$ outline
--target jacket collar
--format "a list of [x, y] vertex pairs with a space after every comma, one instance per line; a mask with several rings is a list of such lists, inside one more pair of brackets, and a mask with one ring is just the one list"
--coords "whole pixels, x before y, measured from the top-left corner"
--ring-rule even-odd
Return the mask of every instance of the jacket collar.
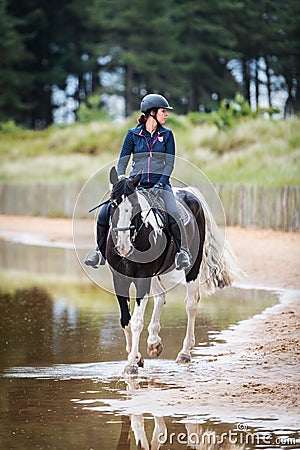
[[[148, 132], [145, 127], [145, 125], [141, 124], [143, 125], [139, 125], [133, 130], [134, 134], [142, 136], [144, 136], [146, 131], [148, 134]], [[166, 128], [161, 125], [160, 125], [155, 132], [155, 133], [158, 132], [158, 134], [161, 134], [166, 132], [167, 131]]]

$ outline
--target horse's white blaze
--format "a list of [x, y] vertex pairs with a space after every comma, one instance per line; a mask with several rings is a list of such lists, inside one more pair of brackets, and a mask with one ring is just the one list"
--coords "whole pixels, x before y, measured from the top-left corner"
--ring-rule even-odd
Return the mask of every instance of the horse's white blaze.
[[143, 221], [144, 222], [146, 226], [151, 225], [154, 231], [154, 238], [156, 242], [157, 234], [161, 235], [162, 233], [163, 225], [162, 221], [160, 217], [155, 217], [154, 213], [151, 209], [149, 213], [150, 206], [148, 202], [142, 194], [138, 193], [138, 197], [139, 203], [141, 207], [141, 213]]
[[119, 217], [117, 225], [118, 230], [117, 243], [117, 249], [121, 256], [125, 256], [129, 254], [132, 248], [132, 245], [130, 239], [130, 230], [128, 229], [123, 231], [119, 229], [124, 228], [129, 228], [131, 223], [132, 211], [133, 208], [131, 203], [127, 197], [125, 197], [119, 206]]

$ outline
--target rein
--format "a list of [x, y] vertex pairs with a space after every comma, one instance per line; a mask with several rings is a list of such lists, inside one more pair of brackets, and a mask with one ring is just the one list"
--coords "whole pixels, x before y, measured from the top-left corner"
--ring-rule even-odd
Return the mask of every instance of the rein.
[[[136, 229], [132, 240], [134, 241], [137, 237], [142, 228], [145, 224], [145, 222], [148, 216], [151, 212], [152, 210], [154, 213], [155, 208], [149, 203], [149, 198], [147, 199], [149, 204], [149, 209], [144, 219], [143, 219], [141, 224], [137, 230]], [[158, 225], [159, 225], [156, 214], [154, 214], [157, 224]], [[142, 188], [139, 188], [137, 189], [141, 191], [145, 189]], [[154, 196], [156, 200], [156, 198], [158, 196]], [[136, 227], [132, 226], [134, 230], [134, 228]], [[154, 202], [153, 203], [154, 205]]]
[[[156, 209], [149, 203], [149, 210], [148, 210], [146, 215], [138, 229], [136, 229], [135, 225], [131, 225], [127, 227], [114, 227], [111, 229], [115, 232], [121, 231], [119, 232], [126, 231], [135, 230], [132, 239], [133, 243], [135, 241], [139, 233], [144, 225], [147, 218], [150, 213]], [[102, 202], [89, 210], [89, 214], [90, 213], [104, 205], [110, 203], [114, 203], [111, 199], [105, 200], [107, 201]], [[155, 213], [154, 215], [158, 225], [158, 221]], [[143, 188], [139, 188], [140, 191], [144, 190]], [[154, 195], [155, 200], [157, 196]], [[149, 196], [148, 199], [148, 203], [149, 201]], [[154, 201], [153, 204], [155, 203]]]
[[[141, 224], [137, 230], [134, 224], [127, 227], [114, 227], [111, 229], [115, 232], [122, 231], [127, 231], [134, 230], [134, 233], [131, 240], [132, 240], [133, 243], [136, 239], [141, 230], [145, 224], [147, 218], [151, 212], [152, 211], [154, 211], [154, 207], [149, 204], [149, 208], [146, 215], [142, 221]], [[156, 220], [158, 225], [159, 225], [157, 219], [156, 214], [154, 214]]]

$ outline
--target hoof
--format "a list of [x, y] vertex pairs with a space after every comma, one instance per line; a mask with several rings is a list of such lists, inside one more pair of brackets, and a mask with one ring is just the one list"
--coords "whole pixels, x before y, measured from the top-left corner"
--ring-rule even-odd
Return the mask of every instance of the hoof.
[[142, 356], [141, 356], [138, 362], [137, 361], [137, 366], [143, 368], [144, 366], [144, 360]]
[[136, 364], [129, 364], [125, 366], [124, 370], [124, 374], [129, 375], [138, 375], [138, 365]]
[[156, 343], [148, 345], [147, 351], [148, 355], [152, 358], [157, 357], [161, 354], [163, 350], [163, 346], [160, 341]]
[[191, 362], [191, 356], [189, 354], [183, 353], [179, 353], [176, 359], [176, 363], [181, 364], [187, 364]]

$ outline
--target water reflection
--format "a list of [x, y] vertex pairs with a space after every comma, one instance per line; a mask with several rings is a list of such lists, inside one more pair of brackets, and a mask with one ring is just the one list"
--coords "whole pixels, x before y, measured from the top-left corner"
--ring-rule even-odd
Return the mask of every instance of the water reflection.
[[51, 352], [49, 345], [52, 339], [51, 321], [44, 320], [47, 317], [51, 317], [53, 304], [50, 295], [43, 289], [35, 287], [30, 289], [23, 289], [17, 290], [14, 294], [8, 293], [1, 293], [0, 298], [0, 313], [1, 319], [0, 338], [3, 343], [0, 361], [0, 367], [5, 367], [9, 364], [33, 364], [37, 364], [49, 359]]
[[[3, 344], [0, 356], [0, 367], [27, 366], [109, 361], [116, 361], [126, 358], [124, 336], [119, 321], [119, 312], [116, 300], [112, 295], [108, 296], [99, 289], [78, 288], [64, 294], [60, 288], [60, 296], [53, 297], [42, 287], [19, 289], [14, 293], [0, 292], [0, 312], [1, 316], [0, 337]], [[218, 339], [218, 332], [276, 302], [276, 295], [260, 291], [249, 291], [237, 289], [231, 289], [223, 292], [221, 297], [214, 296], [202, 301], [196, 323], [196, 333], [197, 343], [208, 346]], [[162, 358], [176, 359], [180, 340], [184, 336], [186, 324], [186, 316], [183, 290], [179, 289], [167, 295], [167, 301], [161, 317], [162, 330], [161, 335], [165, 349]], [[145, 317], [145, 325], [141, 340], [141, 351], [146, 356], [146, 325], [150, 319], [152, 304], [150, 300]], [[176, 330], [176, 339], [174, 339], [174, 326]]]
[[[299, 436], [294, 432], [275, 428], [271, 431], [255, 426], [249, 427], [245, 424], [244, 429], [236, 423], [222, 422], [208, 416], [204, 410], [199, 409], [197, 416], [181, 415], [174, 416], [154, 415], [147, 413], [119, 414], [112, 410], [105, 409], [104, 403], [106, 399], [125, 398], [133, 393], [134, 387], [126, 394], [126, 383], [117, 377], [104, 384], [88, 379], [68, 379], [50, 378], [50, 367], [48, 373], [49, 378], [12, 378], [2, 379], [0, 385], [1, 392], [0, 407], [2, 412], [0, 438], [2, 449], [31, 450], [35, 448], [94, 450], [125, 450], [141, 448], [161, 449], [163, 450], [189, 448], [199, 449], [240, 448], [299, 448]], [[148, 405], [144, 404], [144, 409], [148, 410]]]
[[[60, 285], [61, 275], [69, 275], [78, 281], [84, 276], [72, 250], [53, 248], [47, 250], [14, 244], [6, 244], [1, 260], [2, 274], [14, 269], [12, 286], [19, 271], [39, 280], [39, 286], [14, 290], [10, 288], [0, 292], [0, 352], [0, 409], [1, 415], [0, 448], [30, 450], [34, 448], [97, 450], [146, 448], [158, 449], [209, 448], [201, 446], [200, 438], [209, 429], [218, 437], [234, 428], [236, 424], [225, 423], [215, 420], [204, 411], [198, 411], [197, 417], [186, 415], [172, 416], [163, 411], [161, 415], [146, 414], [149, 405], [143, 405], [142, 414], [126, 414], [112, 406], [115, 401], [119, 405], [140, 390], [151, 388], [163, 391], [180, 389], [180, 380], [195, 379], [195, 372], [200, 381], [205, 382], [207, 375], [196, 363], [187, 369], [176, 365], [174, 360], [185, 332], [186, 320], [183, 289], [179, 288], [169, 293], [161, 318], [164, 352], [159, 360], [147, 360], [138, 386], [129, 386], [122, 374], [126, 357], [124, 337], [119, 322], [119, 311], [115, 298], [92, 286], [74, 285]], [[219, 340], [218, 332], [257, 313], [278, 301], [274, 293], [257, 290], [229, 289], [216, 296], [212, 296], [201, 301], [196, 322], [196, 344], [207, 348]], [[146, 326], [150, 319], [152, 302], [150, 300], [145, 317], [145, 329], [142, 335], [142, 353], [146, 355]], [[47, 289], [43, 286], [48, 274], [56, 275], [56, 282]], [[260, 447], [255, 443], [248, 448]]]
[[[99, 289], [78, 287], [71, 290], [62, 288], [52, 289], [50, 293], [42, 287], [33, 287], [11, 292], [2, 292], [0, 298], [1, 328], [0, 332], [2, 377], [0, 378], [1, 448], [27, 449], [38, 448], [69, 449], [91, 449], [104, 450], [137, 448], [136, 440], [141, 442], [140, 446], [165, 449], [180, 449], [193, 444], [196, 435], [210, 429], [219, 435], [234, 425], [211, 421], [204, 411], [200, 411], [197, 419], [186, 416], [178, 416], [118, 413], [111, 405], [116, 401], [120, 404], [139, 387], [129, 387], [122, 375], [125, 362], [125, 347], [123, 333], [119, 324], [119, 312], [115, 299], [104, 297]], [[177, 380], [197, 377], [205, 382], [206, 373], [199, 371], [197, 364], [186, 369], [177, 365], [174, 360], [178, 350], [178, 342], [185, 331], [186, 319], [182, 291], [169, 294], [162, 316], [162, 337], [165, 349], [162, 358], [155, 360], [147, 360], [139, 385], [141, 390], [149, 388], [163, 390], [181, 388]], [[220, 296], [211, 297], [201, 303], [196, 326], [197, 343], [208, 346], [218, 339], [217, 332], [244, 318], [248, 317], [277, 301], [275, 294], [259, 291], [248, 291], [237, 289], [229, 289]], [[145, 323], [149, 322], [151, 311], [148, 307], [145, 318]], [[187, 442], [178, 442], [177, 437], [181, 432]], [[146, 329], [142, 338], [145, 353]], [[159, 433], [163, 433], [160, 444], [158, 438]]]
[[49, 247], [33, 245], [25, 245], [21, 243], [12, 242], [0, 239], [0, 251], [1, 255], [0, 266], [1, 271], [13, 269], [16, 271], [25, 271], [36, 274], [70, 275], [83, 278], [85, 276], [78, 262], [73, 248], [69, 246], [65, 248], [63, 247]]

